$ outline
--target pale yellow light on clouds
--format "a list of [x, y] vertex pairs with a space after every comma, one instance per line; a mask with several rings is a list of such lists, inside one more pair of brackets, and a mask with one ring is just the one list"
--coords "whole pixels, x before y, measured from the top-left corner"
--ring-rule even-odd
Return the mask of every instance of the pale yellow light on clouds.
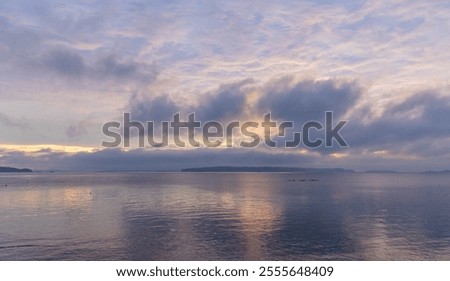
[[17, 151], [27, 153], [34, 153], [39, 152], [43, 150], [49, 149], [53, 152], [74, 153], [86, 152], [89, 153], [97, 151], [98, 149], [97, 147], [79, 146], [71, 146], [51, 144], [40, 144], [26, 145], [4, 144], [0, 144], [0, 150], [13, 151]]

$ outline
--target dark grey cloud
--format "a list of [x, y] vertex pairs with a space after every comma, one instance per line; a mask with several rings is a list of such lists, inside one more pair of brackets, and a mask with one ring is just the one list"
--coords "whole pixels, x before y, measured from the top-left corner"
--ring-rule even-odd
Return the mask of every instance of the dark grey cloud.
[[[361, 122], [366, 116], [372, 114], [367, 109], [356, 114], [351, 118], [348, 124], [347, 132], [348, 140], [353, 148], [362, 148], [375, 150], [379, 149], [383, 149], [401, 152], [425, 155], [433, 155], [431, 150], [438, 149], [443, 145], [438, 143], [450, 138], [450, 102], [450, 97], [442, 95], [438, 92], [429, 90], [410, 95], [404, 101], [394, 104], [388, 106], [380, 117], [373, 118], [371, 122], [365, 123]], [[420, 150], [418, 146], [423, 146]]]
[[213, 166], [280, 166], [330, 168], [338, 167], [358, 170], [377, 169], [398, 169], [402, 171], [420, 171], [449, 169], [441, 163], [450, 163], [450, 155], [438, 155], [430, 159], [419, 159], [414, 161], [397, 157], [390, 159], [381, 158], [370, 155], [358, 155], [357, 150], [348, 158], [337, 159], [320, 155], [303, 155], [295, 153], [278, 153], [274, 149], [267, 151], [231, 148], [222, 150], [215, 149], [171, 150], [158, 149], [150, 151], [139, 149], [124, 151], [117, 149], [107, 149], [89, 153], [82, 153], [70, 154], [44, 149], [34, 153], [27, 153], [15, 151], [0, 150], [1, 155], [0, 160], [0, 165], [31, 168], [35, 170], [49, 170], [47, 169], [82, 171], [128, 171], [136, 171], [140, 170], [157, 171], [161, 170], [176, 171], [183, 168]]
[[201, 102], [195, 110], [198, 119], [203, 121], [216, 120], [222, 121], [232, 119], [237, 119], [244, 113], [247, 103], [247, 93], [244, 88], [246, 86], [253, 82], [250, 78], [245, 80], [230, 84], [222, 85], [218, 90], [203, 97]]
[[[45, 5], [36, 5], [37, 16], [32, 20], [39, 22], [45, 18], [45, 22], [37, 28], [18, 21], [14, 21], [10, 18], [0, 15], [0, 44], [1, 48], [0, 57], [5, 62], [9, 62], [6, 66], [15, 68], [15, 70], [33, 77], [51, 75], [53, 80], [56, 74], [64, 78], [93, 80], [100, 83], [104, 79], [115, 81], [115, 80], [148, 83], [153, 81], [158, 73], [153, 62], [148, 62], [133, 60], [117, 54], [127, 54], [119, 48], [101, 48], [89, 50], [78, 49], [76, 44], [96, 44], [96, 38], [85, 34], [93, 34], [93, 31], [100, 28], [98, 23], [104, 17], [93, 15], [86, 16], [80, 15], [74, 16], [74, 7], [59, 8]], [[101, 14], [107, 14], [109, 10], [104, 10]], [[61, 9], [65, 16], [61, 17]], [[117, 45], [123, 40], [118, 40]]]
[[34, 153], [27, 153], [20, 151], [15, 151], [1, 150], [0, 148], [0, 152], [2, 155], [0, 158], [0, 163], [5, 166], [22, 167], [32, 168], [34, 170], [38, 170], [57, 169], [66, 167], [67, 163], [65, 162], [65, 158], [67, 154], [60, 152], [56, 152], [49, 149], [41, 150]]
[[109, 169], [121, 169], [140, 170], [178, 170], [183, 168], [192, 167], [222, 165], [249, 166], [276, 166], [307, 165], [311, 165], [312, 161], [309, 157], [290, 155], [286, 154], [274, 156], [273, 154], [242, 149], [227, 149], [226, 151], [216, 150], [200, 149], [183, 151], [179, 150], [175, 151], [159, 150], [149, 152], [137, 149], [131, 151], [125, 152], [118, 150], [104, 150], [94, 154], [78, 154], [73, 156], [69, 159], [74, 167], [81, 167], [87, 163], [91, 163], [93, 169], [94, 165], [98, 167], [109, 167]]
[[204, 122], [213, 120], [224, 121], [232, 119], [238, 119], [245, 111], [247, 104], [247, 94], [245, 87], [253, 82], [249, 79], [239, 82], [221, 85], [217, 90], [207, 93], [198, 93], [202, 95], [197, 105], [185, 105], [176, 103], [172, 98], [166, 95], [161, 95], [151, 98], [144, 95], [133, 95], [129, 101], [128, 108], [133, 119], [141, 121], [169, 121], [173, 119], [173, 115], [179, 112], [182, 119], [194, 111], [197, 120]]
[[138, 71], [138, 65], [128, 62], [120, 62], [116, 60], [113, 56], [109, 56], [100, 60], [96, 65], [97, 69], [96, 71], [106, 76], [121, 77], [126, 78], [135, 75]]
[[[228, 122], [233, 120], [262, 122], [264, 113], [271, 113], [274, 120], [280, 121], [284, 120], [295, 121], [294, 129], [287, 129], [286, 137], [275, 138], [278, 146], [284, 147], [286, 142], [293, 140], [292, 132], [299, 132], [304, 122], [314, 120], [325, 124], [325, 111], [333, 111], [335, 124], [340, 121], [340, 117], [355, 105], [364, 90], [355, 82], [336, 80], [324, 80], [320, 81], [306, 80], [295, 81], [291, 78], [285, 78], [259, 86], [252, 80], [248, 79], [233, 83], [221, 85], [217, 90], [203, 94], [198, 104], [193, 106], [186, 106], [178, 105], [167, 96], [161, 96], [151, 99], [134, 95], [129, 102], [129, 106], [133, 120], [146, 121], [171, 121], [174, 113], [181, 112], [182, 119], [192, 112], [196, 112], [196, 120], [204, 122], [215, 120], [223, 122], [224, 128]], [[332, 153], [341, 150], [340, 146], [328, 147], [315, 148], [315, 151], [326, 154]], [[319, 132], [312, 130], [310, 139], [325, 138], [324, 129]], [[261, 92], [256, 103], [248, 100], [249, 93]], [[256, 116], [257, 120], [248, 120]]]
[[46, 54], [42, 62], [46, 67], [60, 74], [67, 76], [72, 76], [79, 77], [85, 73], [87, 69], [82, 56], [72, 51], [61, 49], [59, 50], [54, 50]]
[[294, 81], [289, 78], [284, 78], [264, 85], [263, 94], [258, 103], [259, 112], [266, 113], [270, 112], [274, 119], [290, 121], [296, 121], [323, 120], [325, 111], [332, 111], [337, 119], [345, 113], [355, 105], [363, 92], [362, 88], [355, 82], [351, 82], [336, 80], [306, 80]]
[[39, 170], [53, 169], [94, 171], [105, 170], [179, 170], [183, 168], [221, 165], [236, 166], [311, 166], [316, 164], [313, 157], [285, 154], [280, 154], [276, 155], [269, 153], [254, 150], [238, 149], [215, 150], [207, 149], [183, 150], [160, 150], [146, 151], [142, 149], [138, 149], [127, 151], [123, 151], [119, 149], [105, 149], [91, 153], [84, 153], [68, 154], [49, 150], [26, 154], [22, 152], [2, 152], [3, 156], [0, 163], [6, 163], [13, 166], [28, 167]]
[[47, 52], [38, 61], [34, 63], [36, 66], [48, 69], [62, 76], [73, 78], [81, 78], [101, 81], [102, 79], [128, 81], [131, 80], [149, 83], [155, 79], [158, 74], [154, 65], [145, 63], [128, 60], [123, 60], [114, 55], [110, 55], [104, 56], [92, 62], [84, 58], [87, 54], [78, 50], [70, 49], [61, 47]]
[[152, 99], [145, 97], [140, 97], [135, 94], [130, 98], [128, 108], [129, 106], [131, 117], [135, 120], [137, 120], [142, 122], [153, 121], [158, 123], [162, 121], [168, 121], [172, 120], [173, 115], [180, 111], [180, 109], [170, 97], [166, 96], [158, 96]]
[[156, 78], [157, 72], [155, 66], [153, 65], [140, 62], [120, 60], [112, 54], [101, 59], [93, 66], [92, 73], [101, 77], [110, 77], [116, 79], [135, 79], [149, 83]]
[[[253, 114], [271, 112], [274, 119], [280, 120], [291, 120], [301, 124], [305, 121], [312, 120], [323, 121], [325, 111], [333, 111], [336, 125], [345, 113], [349, 123], [339, 132], [351, 147], [343, 148], [336, 145], [332, 147], [321, 147], [314, 149], [315, 157], [325, 157], [329, 158], [329, 154], [338, 152], [351, 154], [360, 154], [360, 159], [364, 159], [381, 169], [383, 164], [376, 159], [384, 156], [369, 154], [378, 150], [389, 151], [389, 155], [401, 158], [390, 163], [401, 163], [406, 167], [414, 167], [403, 163], [408, 157], [416, 156], [420, 158], [445, 157], [450, 154], [450, 145], [446, 145], [450, 137], [450, 97], [443, 95], [439, 92], [430, 90], [412, 94], [403, 101], [388, 105], [381, 116], [373, 115], [373, 108], [367, 107], [354, 111], [356, 104], [365, 90], [355, 81], [327, 80], [316, 81], [308, 80], [293, 81], [290, 77], [263, 85], [259, 90], [262, 94], [256, 104], [250, 105], [247, 100], [249, 91], [247, 87], [255, 87], [252, 81], [244, 81], [219, 87], [216, 91], [206, 94], [197, 106], [185, 107], [176, 104], [168, 97], [160, 96], [152, 100], [141, 101], [137, 99], [131, 102], [131, 107], [136, 116], [141, 120], [169, 120], [175, 112], [183, 111], [187, 114], [195, 110], [200, 121], [213, 120], [223, 121], [230, 117], [237, 118]], [[268, 149], [269, 152], [278, 157], [277, 151]], [[336, 162], [336, 166], [340, 163], [352, 164], [342, 160]], [[259, 163], [258, 158], [250, 158], [255, 163]], [[199, 154], [199, 161], [205, 155]], [[217, 157], [222, 157], [222, 150]], [[354, 162], [363, 163], [352, 158]], [[178, 158], [177, 163], [184, 162]], [[264, 149], [263, 145], [257, 149]], [[227, 154], [234, 150], [227, 150]], [[205, 164], [211, 163], [205, 160]]]
[[[335, 117], [339, 118], [356, 104], [363, 91], [361, 87], [355, 82], [349, 82], [337, 80], [326, 80], [320, 81], [306, 80], [294, 81], [290, 78], [285, 78], [263, 85], [260, 89], [262, 93], [255, 105], [248, 102], [248, 97], [251, 90], [256, 88], [252, 79], [248, 79], [233, 83], [221, 85], [217, 90], [202, 94], [200, 100], [196, 106], [186, 106], [178, 105], [168, 97], [160, 96], [153, 99], [139, 97], [135, 95], [129, 101], [131, 113], [141, 120], [163, 120], [162, 117], [170, 118], [175, 112], [196, 113], [196, 118], [204, 122], [212, 120], [225, 121], [241, 118], [245, 116], [258, 114], [262, 117], [266, 113], [272, 113], [273, 118], [280, 120], [305, 121], [312, 120], [323, 120], [325, 111], [333, 111]], [[143, 119], [145, 118], [157, 118], [155, 119]]]

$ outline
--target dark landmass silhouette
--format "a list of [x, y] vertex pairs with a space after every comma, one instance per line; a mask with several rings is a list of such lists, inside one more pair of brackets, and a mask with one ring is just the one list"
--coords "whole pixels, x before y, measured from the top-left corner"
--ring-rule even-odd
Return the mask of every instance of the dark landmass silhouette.
[[398, 173], [398, 171], [392, 170], [366, 170], [365, 173]]
[[424, 172], [427, 173], [434, 173], [438, 174], [445, 173], [450, 173], [450, 170], [444, 170], [436, 171], [431, 170]]
[[310, 168], [288, 167], [273, 167], [267, 166], [259, 167], [255, 167], [247, 166], [249, 167], [229, 166], [216, 166], [212, 167], [206, 167], [190, 168], [182, 169], [182, 172], [292, 172], [325, 173], [354, 173], [355, 171], [350, 169], [334, 168]]
[[22, 168], [6, 167], [0, 167], [0, 174], [1, 172], [8, 173], [27, 173], [34, 172], [30, 169], [26, 168]]

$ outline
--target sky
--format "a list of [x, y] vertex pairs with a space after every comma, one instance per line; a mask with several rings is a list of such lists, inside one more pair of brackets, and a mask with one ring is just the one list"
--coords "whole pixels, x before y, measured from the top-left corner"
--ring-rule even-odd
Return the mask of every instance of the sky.
[[[191, 167], [232, 165], [237, 166], [339, 167], [358, 170], [389, 169], [403, 171], [450, 170], [450, 31], [450, 4], [447, 0], [421, 1], [331, 1], [327, 0], [287, 1], [87, 1], [1, 1], [0, 9], [0, 166], [29, 167], [36, 170], [174, 170]], [[312, 120], [324, 123], [325, 111], [332, 111], [336, 123], [341, 120], [348, 121], [340, 133], [349, 146], [317, 147], [271, 148], [262, 144], [252, 148], [232, 147], [137, 147], [137, 133], [131, 134], [132, 147], [104, 148], [101, 141], [108, 140], [101, 129], [106, 122], [122, 120], [125, 111], [136, 121], [170, 121], [177, 111], [183, 120], [193, 111], [201, 122], [259, 121], [268, 112], [276, 122], [291, 121], [298, 126]]]

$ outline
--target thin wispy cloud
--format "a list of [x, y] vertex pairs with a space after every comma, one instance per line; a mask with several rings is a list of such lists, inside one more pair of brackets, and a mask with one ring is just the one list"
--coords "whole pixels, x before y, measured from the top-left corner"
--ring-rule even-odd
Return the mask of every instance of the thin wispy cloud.
[[24, 120], [21, 120], [13, 119], [10, 117], [4, 114], [0, 113], [0, 124], [1, 124], [7, 127], [14, 128], [26, 129], [30, 127], [28, 123]]

